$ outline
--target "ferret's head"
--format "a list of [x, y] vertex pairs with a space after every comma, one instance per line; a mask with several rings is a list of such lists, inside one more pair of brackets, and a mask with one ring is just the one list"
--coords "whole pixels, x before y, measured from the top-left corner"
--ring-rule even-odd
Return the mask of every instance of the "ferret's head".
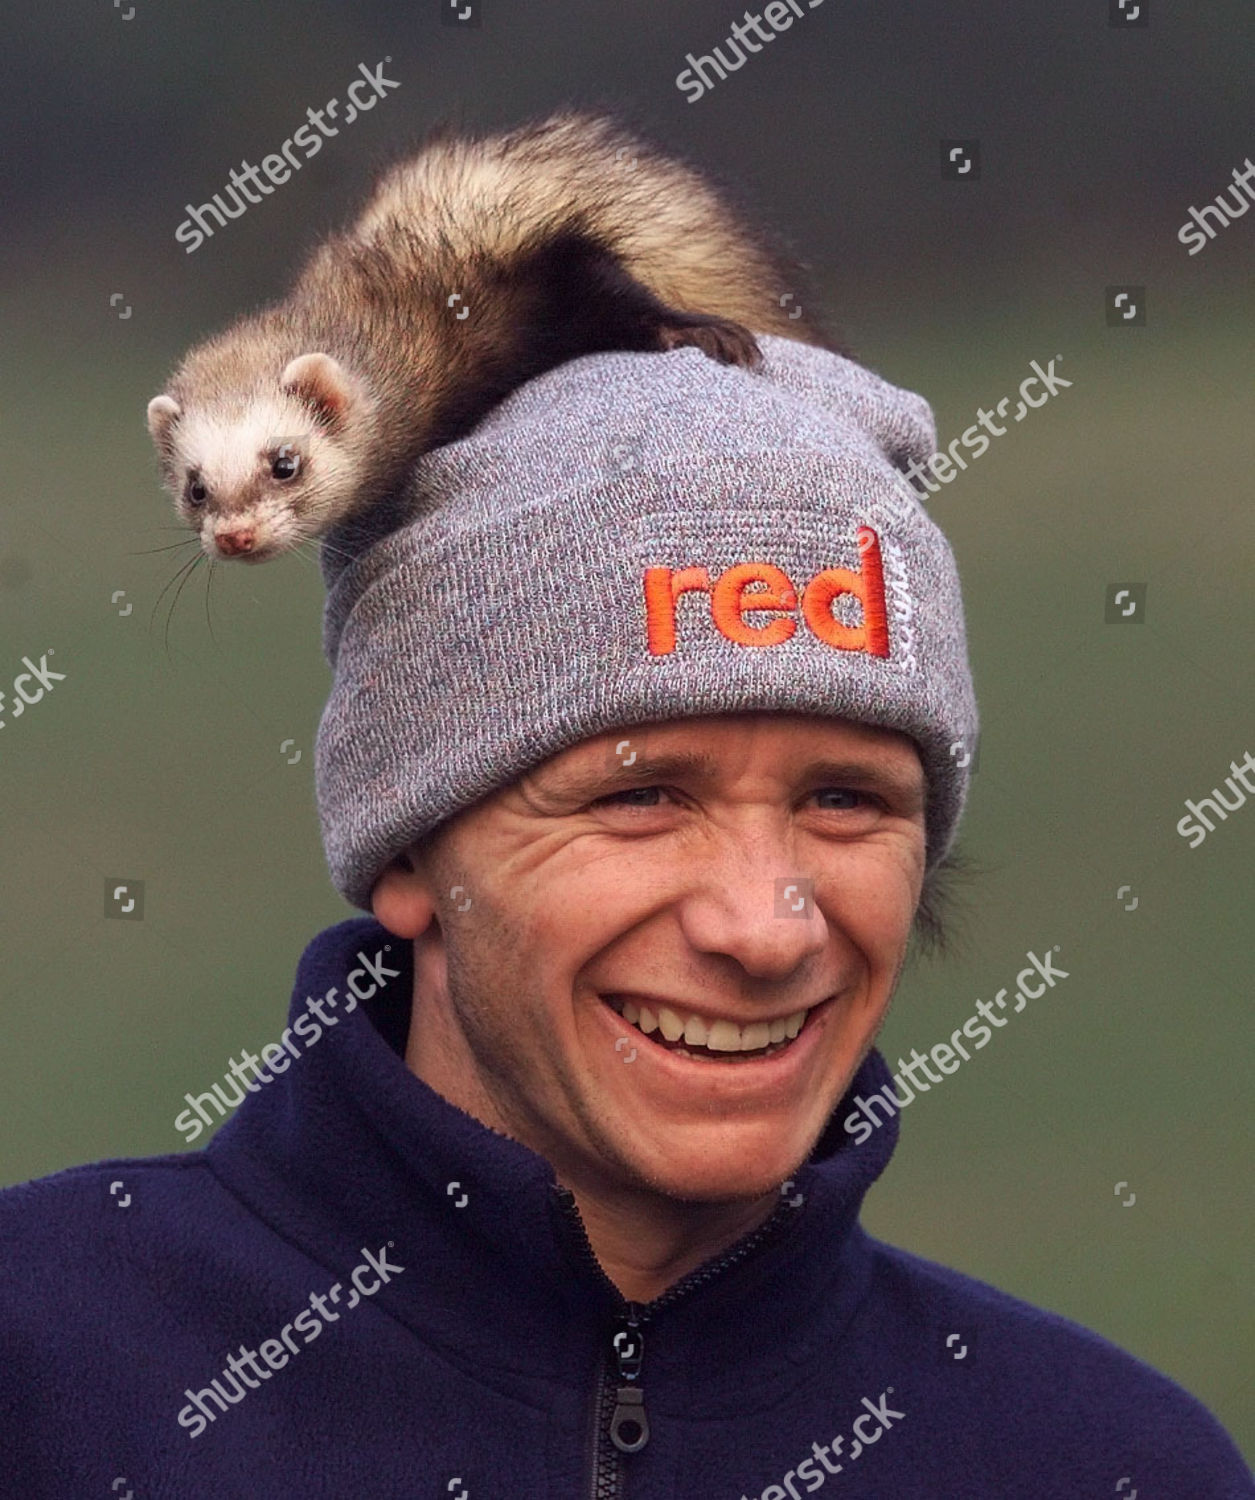
[[150, 400], [146, 417], [177, 512], [198, 534], [208, 556], [255, 562], [267, 560], [321, 534], [352, 509], [364, 479], [365, 434], [349, 441], [351, 428], [364, 417], [369, 406], [363, 389], [337, 361], [323, 353], [308, 353], [290, 361], [273, 387], [263, 381], [231, 393], [217, 380], [202, 397], [193, 371], [175, 383], [177, 394], [163, 393]]

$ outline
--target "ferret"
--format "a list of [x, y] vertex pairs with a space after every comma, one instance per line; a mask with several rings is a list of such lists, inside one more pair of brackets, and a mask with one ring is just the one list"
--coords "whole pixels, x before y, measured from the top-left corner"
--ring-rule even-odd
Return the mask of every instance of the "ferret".
[[569, 110], [505, 133], [470, 138], [438, 126], [416, 155], [385, 172], [356, 222], [315, 249], [288, 295], [191, 350], [146, 414], [166, 485], [209, 557], [267, 561], [367, 511], [398, 490], [411, 464], [424, 452], [460, 437], [517, 385], [573, 357], [602, 350], [669, 350], [693, 344], [717, 361], [753, 368], [762, 360], [754, 333], [770, 333], [838, 349], [796, 305], [800, 267], [742, 219], [721, 191], [694, 169], [664, 154], [608, 117]]

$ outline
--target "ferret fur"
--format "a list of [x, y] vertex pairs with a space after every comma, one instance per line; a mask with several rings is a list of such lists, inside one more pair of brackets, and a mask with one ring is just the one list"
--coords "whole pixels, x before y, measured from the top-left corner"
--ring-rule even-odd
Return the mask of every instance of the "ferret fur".
[[316, 248], [286, 299], [243, 319], [190, 352], [147, 414], [166, 484], [209, 555], [264, 561], [366, 510], [396, 491], [416, 457], [465, 433], [499, 400], [527, 379], [578, 355], [608, 349], [665, 350], [693, 343], [715, 359], [752, 367], [761, 358], [753, 333], [770, 333], [836, 348], [796, 306], [800, 269], [746, 224], [709, 180], [605, 116], [568, 111], [511, 131], [477, 138], [437, 130], [415, 156], [386, 171], [357, 221]]

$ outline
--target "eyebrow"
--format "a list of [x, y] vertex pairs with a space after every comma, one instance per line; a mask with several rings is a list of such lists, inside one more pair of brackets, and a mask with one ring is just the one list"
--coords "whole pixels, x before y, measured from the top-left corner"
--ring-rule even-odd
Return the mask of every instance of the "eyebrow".
[[[552, 772], [547, 786], [558, 794], [587, 800], [663, 778], [688, 778], [709, 782], [718, 774], [719, 762], [706, 752], [679, 751], [641, 755], [631, 766], [588, 766]], [[924, 787], [920, 775], [876, 765], [864, 759], [836, 759], [821, 756], [805, 763], [798, 779], [877, 790], [913, 808], [923, 803]]]

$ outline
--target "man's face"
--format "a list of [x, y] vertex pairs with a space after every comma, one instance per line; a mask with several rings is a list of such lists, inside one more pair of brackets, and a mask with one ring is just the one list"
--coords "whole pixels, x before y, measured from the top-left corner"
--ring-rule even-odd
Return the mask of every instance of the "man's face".
[[[393, 867], [375, 887], [375, 913], [396, 932], [416, 936], [418, 1026], [411, 1039], [411, 1065], [444, 1097], [547, 1157], [564, 1181], [713, 1202], [757, 1197], [779, 1185], [806, 1158], [876, 1036], [902, 962], [925, 866], [924, 779], [916, 749], [904, 735], [828, 719], [776, 714], [747, 714], [684, 720], [615, 731], [570, 748], [443, 825], [409, 871]], [[795, 1035], [770, 1044], [784, 1022]]]

